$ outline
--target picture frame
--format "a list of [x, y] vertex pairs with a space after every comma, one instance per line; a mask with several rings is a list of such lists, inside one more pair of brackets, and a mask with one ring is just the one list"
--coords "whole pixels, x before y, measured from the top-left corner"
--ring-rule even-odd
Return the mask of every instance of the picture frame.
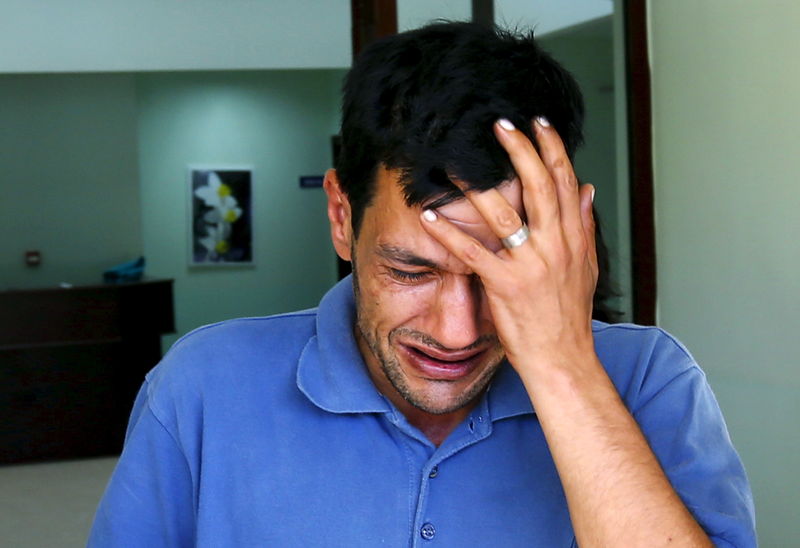
[[253, 170], [251, 166], [201, 165], [188, 165], [187, 169], [188, 189], [188, 225], [189, 265], [194, 267], [254, 266], [253, 193]]

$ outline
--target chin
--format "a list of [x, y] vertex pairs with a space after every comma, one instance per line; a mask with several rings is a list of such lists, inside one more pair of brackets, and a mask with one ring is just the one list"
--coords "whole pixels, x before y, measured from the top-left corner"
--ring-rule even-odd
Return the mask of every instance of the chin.
[[398, 371], [388, 371], [385, 367], [384, 372], [394, 387], [407, 402], [424, 412], [436, 415], [448, 414], [473, 405], [477, 402], [490, 382], [501, 362], [501, 358], [486, 363], [483, 367], [477, 366], [464, 377], [456, 379], [442, 379], [420, 378], [417, 371], [412, 368], [414, 373], [413, 378], [404, 373], [401, 379], [396, 378]]

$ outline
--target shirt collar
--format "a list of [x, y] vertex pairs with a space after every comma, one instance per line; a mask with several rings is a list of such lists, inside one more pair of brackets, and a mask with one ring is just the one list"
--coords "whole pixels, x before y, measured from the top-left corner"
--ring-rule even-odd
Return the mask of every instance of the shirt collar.
[[485, 397], [488, 399], [488, 407], [492, 422], [493, 421], [516, 416], [535, 413], [531, 400], [519, 376], [507, 360], [504, 360], [494, 377]]
[[[316, 335], [309, 339], [299, 359], [297, 378], [297, 385], [310, 401], [322, 409], [334, 413], [383, 413], [392, 412], [392, 406], [373, 384], [355, 339], [353, 328], [355, 324], [355, 307], [351, 276], [348, 276], [331, 288], [322, 299], [317, 310]], [[488, 408], [492, 421], [534, 412], [531, 402], [518, 375], [508, 363], [504, 361], [483, 398], [488, 399]]]
[[299, 359], [297, 378], [297, 386], [315, 405], [327, 411], [335, 413], [357, 413], [390, 412], [391, 408], [386, 399], [380, 394], [370, 378], [353, 333], [355, 322], [355, 308], [351, 276], [347, 276], [328, 291], [319, 304], [316, 320], [316, 335], [309, 339]]

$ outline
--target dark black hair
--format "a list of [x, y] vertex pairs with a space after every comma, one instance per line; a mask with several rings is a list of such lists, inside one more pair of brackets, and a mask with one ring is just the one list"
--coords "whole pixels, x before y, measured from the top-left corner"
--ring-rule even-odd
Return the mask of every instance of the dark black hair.
[[496, 140], [491, 125], [500, 117], [506, 117], [531, 139], [530, 121], [537, 116], [545, 116], [559, 132], [571, 157], [582, 140], [583, 104], [582, 96], [574, 79], [537, 45], [533, 37], [470, 23], [435, 23], [419, 29], [385, 38], [366, 48], [358, 58], [345, 80], [340, 154], [336, 168], [340, 183], [351, 204], [354, 233], [358, 233], [364, 209], [369, 205], [374, 190], [376, 168], [382, 163], [387, 169], [400, 169], [408, 205], [422, 204], [434, 197], [457, 192], [449, 177], [457, 177], [479, 191], [494, 187], [513, 176], [513, 169], [507, 154]]
[[482, 190], [494, 187], [515, 175], [509, 158], [494, 136], [492, 125], [499, 117], [507, 118], [535, 143], [530, 124], [537, 115], [546, 117], [560, 135], [571, 159], [581, 142], [584, 111], [582, 95], [573, 77], [537, 45], [532, 33], [524, 34], [476, 24], [439, 22], [411, 31], [384, 38], [370, 45], [357, 58], [344, 83], [340, 150], [336, 165], [339, 182], [350, 203], [353, 233], [357, 237], [365, 210], [373, 199], [378, 166], [399, 170], [407, 205], [442, 205], [461, 196], [461, 192], [450, 182], [451, 177], [462, 180], [471, 188]]

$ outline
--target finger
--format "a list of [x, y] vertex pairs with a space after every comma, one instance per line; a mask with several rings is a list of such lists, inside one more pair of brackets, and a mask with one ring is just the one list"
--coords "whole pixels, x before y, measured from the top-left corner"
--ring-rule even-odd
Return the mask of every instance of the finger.
[[530, 140], [521, 132], [516, 129], [511, 122], [505, 119], [500, 119], [494, 126], [495, 134], [502, 147], [506, 150], [523, 187], [523, 198], [529, 226], [533, 231], [551, 229], [559, 226], [560, 220], [560, 215], [557, 196], [554, 183], [545, 165]]
[[581, 185], [579, 191], [580, 213], [583, 235], [587, 244], [587, 252], [588, 260], [592, 268], [594, 276], [596, 282], [599, 269], [596, 248], [596, 223], [593, 211], [593, 201], [595, 193], [595, 189], [591, 184]]
[[421, 223], [426, 231], [440, 243], [452, 254], [461, 261], [473, 272], [482, 278], [486, 275], [490, 275], [493, 271], [499, 267], [502, 260], [494, 253], [489, 250], [476, 239], [467, 234], [453, 224], [442, 215], [437, 214], [434, 210], [427, 209], [421, 214], [422, 219]]
[[463, 191], [465, 196], [477, 210], [490, 228], [493, 234], [502, 239], [518, 231], [523, 226], [524, 221], [508, 200], [495, 187], [484, 191], [469, 190], [462, 181], [453, 181]]
[[555, 187], [558, 203], [562, 227], [568, 241], [575, 244], [579, 243], [578, 239], [583, 232], [583, 226], [581, 218], [581, 209], [578, 180], [562, 140], [555, 130], [546, 119], [539, 117], [531, 124], [540, 149], [540, 157], [551, 177]]

